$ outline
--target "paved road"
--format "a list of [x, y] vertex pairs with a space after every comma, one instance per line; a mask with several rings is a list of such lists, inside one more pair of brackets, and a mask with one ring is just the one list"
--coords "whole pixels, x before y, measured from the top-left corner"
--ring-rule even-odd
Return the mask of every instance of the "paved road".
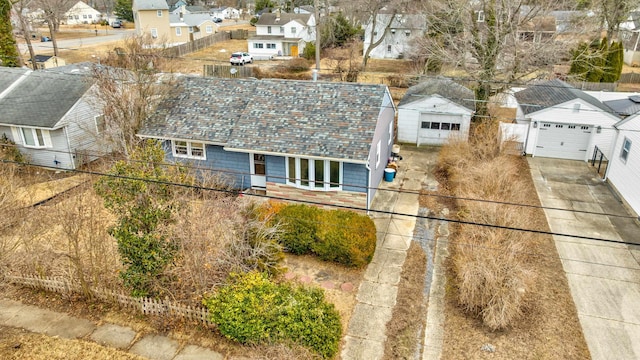
[[[93, 46], [101, 44], [120, 40], [125, 38], [134, 34], [136, 30], [112, 29], [108, 30], [109, 35], [88, 37], [84, 38], [60, 40], [57, 43], [59, 49], [78, 49], [87, 46]], [[53, 42], [40, 42], [40, 39], [37, 39], [31, 43], [36, 53], [45, 51], [49, 52], [53, 50]], [[28, 52], [27, 44], [19, 43], [20, 52], [24, 53]], [[102, 32], [105, 30], [98, 30]]]
[[[640, 299], [640, 246], [580, 239], [563, 236], [554, 236], [555, 243], [565, 271], [581, 325], [592, 359], [640, 359], [640, 313], [638, 306]], [[627, 212], [608, 187], [585, 162], [542, 158], [529, 158], [532, 177], [542, 205], [548, 207], [612, 214], [608, 216], [579, 212], [552, 210], [544, 210], [552, 232], [637, 243], [640, 239], [640, 226]]]

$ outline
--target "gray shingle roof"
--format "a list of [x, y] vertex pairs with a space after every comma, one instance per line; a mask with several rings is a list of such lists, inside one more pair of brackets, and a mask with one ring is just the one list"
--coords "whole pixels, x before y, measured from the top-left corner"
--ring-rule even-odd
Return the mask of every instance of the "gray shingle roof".
[[450, 79], [442, 77], [435, 77], [427, 80], [419, 84], [409, 88], [400, 102], [399, 107], [434, 95], [439, 95], [447, 99], [472, 111], [475, 111], [475, 96], [473, 91], [457, 83]]
[[140, 10], [168, 10], [169, 8], [166, 0], [133, 0], [133, 4], [132, 7], [133, 11]]
[[[6, 124], [47, 128], [54, 128], [62, 118], [81, 97], [85, 94], [92, 84], [89, 78], [78, 74], [68, 74], [45, 71], [38, 71], [31, 73], [6, 95], [0, 99], [0, 123]], [[0, 78], [5, 78], [5, 73], [3, 69], [0, 73]], [[0, 85], [4, 82], [0, 79]], [[0, 92], [5, 89], [0, 88]]]
[[184, 77], [178, 81], [178, 86], [138, 133], [148, 137], [189, 139], [223, 144], [230, 148], [285, 154], [367, 161], [378, 118], [387, 86], [349, 83], [333, 83], [285, 80], [256, 80]]
[[640, 96], [635, 95], [624, 99], [612, 100], [603, 102], [612, 109], [618, 114], [623, 116], [627, 116], [632, 115], [640, 111]]
[[558, 79], [552, 80], [536, 84], [529, 87], [514, 94], [522, 110], [525, 115], [532, 113], [576, 99], [580, 99], [606, 112], [613, 112], [612, 109], [595, 98], [585, 93]]
[[293, 20], [297, 20], [301, 23], [306, 25], [310, 18], [311, 14], [281, 13], [277, 22], [278, 16], [274, 13], [263, 13], [259, 18], [256, 25], [274, 25], [278, 26], [283, 25]]
[[181, 21], [179, 14], [169, 14], [170, 23], [174, 24], [177, 23], [184, 23], [190, 26], [199, 26], [207, 21], [211, 21], [213, 23], [211, 16], [208, 14], [183, 14]]
[[20, 68], [6, 67], [0, 67], [0, 94], [24, 74], [30, 70]]

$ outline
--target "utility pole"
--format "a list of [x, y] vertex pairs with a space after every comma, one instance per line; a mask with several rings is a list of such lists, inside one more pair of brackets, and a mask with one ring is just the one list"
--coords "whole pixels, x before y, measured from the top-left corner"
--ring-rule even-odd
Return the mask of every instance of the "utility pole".
[[320, 23], [319, 15], [319, 11], [318, 0], [314, 0], [315, 32], [315, 57], [316, 67], [313, 71], [313, 80], [314, 82], [318, 80], [319, 73], [320, 69], [320, 36], [319, 21]]

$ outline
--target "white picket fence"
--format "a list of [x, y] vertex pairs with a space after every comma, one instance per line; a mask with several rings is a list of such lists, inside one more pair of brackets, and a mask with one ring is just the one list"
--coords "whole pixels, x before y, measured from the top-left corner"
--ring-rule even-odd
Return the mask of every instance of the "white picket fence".
[[[92, 288], [91, 291], [94, 296], [99, 299], [106, 302], [114, 302], [123, 308], [134, 310], [146, 315], [179, 317], [201, 323], [208, 326], [213, 325], [209, 318], [208, 308], [187, 306], [173, 302], [168, 299], [160, 300], [146, 297], [140, 298], [132, 297], [121, 291], [115, 291], [103, 288]], [[55, 278], [33, 275], [11, 276], [9, 275], [4, 278], [14, 284], [67, 295], [81, 292], [80, 287], [63, 278]]]

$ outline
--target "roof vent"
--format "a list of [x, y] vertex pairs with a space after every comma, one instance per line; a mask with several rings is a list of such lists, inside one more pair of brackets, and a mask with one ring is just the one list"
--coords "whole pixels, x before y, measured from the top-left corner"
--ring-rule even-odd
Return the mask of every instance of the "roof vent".
[[635, 103], [640, 103], [640, 95], [632, 95], [634, 96], [629, 96], [629, 100]]

